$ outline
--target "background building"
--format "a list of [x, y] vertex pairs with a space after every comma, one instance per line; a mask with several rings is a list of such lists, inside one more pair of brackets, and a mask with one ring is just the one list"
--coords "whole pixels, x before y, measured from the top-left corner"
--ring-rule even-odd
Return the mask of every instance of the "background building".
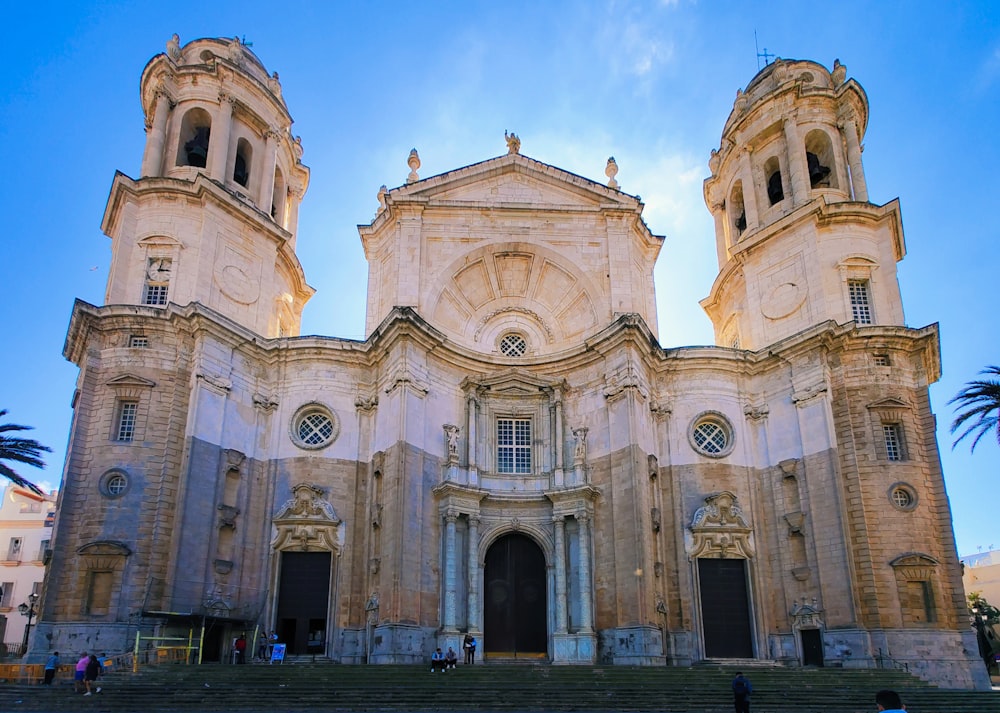
[[0, 513], [0, 588], [0, 638], [5, 648], [0, 654], [18, 655], [22, 653], [29, 618], [18, 609], [22, 605], [27, 605], [26, 609], [36, 608], [42, 589], [46, 564], [51, 553], [50, 545], [57, 493], [41, 496], [10, 483], [4, 490]]
[[369, 267], [366, 340], [298, 336], [302, 307], [312, 294], [295, 252], [297, 213], [310, 177], [278, 81], [239, 40], [197, 40], [182, 47], [176, 35], [142, 73], [141, 94], [149, 131], [139, 179], [116, 175], [102, 223], [114, 253], [105, 307], [76, 303], [64, 352], [80, 369], [49, 586], [34, 648], [126, 649], [135, 633], [205, 625], [205, 658], [220, 659], [233, 632], [274, 627], [294, 654], [322, 654], [342, 662], [415, 662], [473, 632], [488, 659], [540, 658], [559, 663], [684, 664], [707, 659], [762, 659], [793, 665], [872, 666], [889, 656], [942, 685], [988, 686], [968, 624], [927, 390], [940, 373], [937, 327], [905, 327], [895, 265], [906, 254], [899, 205], [871, 203], [860, 156], [869, 102], [843, 66], [778, 60], [741, 89], [711, 160], [703, 194], [715, 221], [719, 274], [703, 304], [715, 327], [717, 346], [665, 348], [658, 343], [653, 267], [664, 241], [644, 223], [640, 198], [619, 191], [613, 158], [601, 184], [529, 158], [511, 134], [504, 155], [425, 179], [414, 149], [405, 185], [379, 191], [378, 215], [359, 230]]

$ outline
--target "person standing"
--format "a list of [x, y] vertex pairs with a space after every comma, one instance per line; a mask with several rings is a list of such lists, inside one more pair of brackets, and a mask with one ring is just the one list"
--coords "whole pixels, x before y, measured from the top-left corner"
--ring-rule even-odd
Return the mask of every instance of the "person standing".
[[750, 696], [752, 692], [752, 686], [749, 680], [744, 676], [742, 672], [738, 672], [732, 682], [732, 689], [734, 697], [734, 708], [736, 713], [750, 713]]
[[[100, 673], [101, 666], [96, 655], [89, 655], [85, 669], [85, 676], [84, 680], [86, 691], [83, 695], [90, 696], [94, 692], [100, 693], [102, 689], [95, 685]], [[93, 692], [91, 687], [96, 688]]]
[[245, 664], [245, 653], [247, 644], [245, 636], [242, 632], [235, 642], [236, 660], [236, 664]]
[[876, 692], [875, 700], [878, 710], [887, 713], [901, 713], [905, 712], [905, 708], [898, 693], [892, 690], [886, 689]]
[[44, 676], [43, 685], [51, 685], [53, 681], [59, 665], [59, 652], [56, 651], [47, 659], [44, 670]]
[[85, 652], [77, 662], [75, 666], [74, 677], [74, 688], [77, 693], [82, 693], [86, 690], [84, 681], [86, 669], [89, 662], [89, 655]]
[[465, 664], [472, 664], [473, 652], [472, 646], [474, 639], [469, 632], [464, 636], [463, 647], [465, 655]]

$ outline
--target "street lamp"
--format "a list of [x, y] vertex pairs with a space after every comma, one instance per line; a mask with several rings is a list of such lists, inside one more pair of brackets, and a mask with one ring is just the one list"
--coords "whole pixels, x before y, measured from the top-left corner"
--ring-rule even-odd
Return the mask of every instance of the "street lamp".
[[22, 655], [27, 652], [32, 620], [38, 614], [35, 605], [39, 596], [35, 593], [31, 593], [28, 597], [28, 602], [19, 605], [18, 610], [22, 615], [27, 617], [28, 620], [25, 628], [22, 646]]

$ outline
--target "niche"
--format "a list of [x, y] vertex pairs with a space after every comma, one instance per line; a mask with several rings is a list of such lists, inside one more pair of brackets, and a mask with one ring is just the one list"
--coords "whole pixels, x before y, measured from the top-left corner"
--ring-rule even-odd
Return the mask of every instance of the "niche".
[[249, 182], [252, 157], [252, 148], [249, 142], [244, 138], [240, 138], [237, 144], [237, 148], [233, 174], [233, 180], [238, 184], [244, 187], [248, 187]]

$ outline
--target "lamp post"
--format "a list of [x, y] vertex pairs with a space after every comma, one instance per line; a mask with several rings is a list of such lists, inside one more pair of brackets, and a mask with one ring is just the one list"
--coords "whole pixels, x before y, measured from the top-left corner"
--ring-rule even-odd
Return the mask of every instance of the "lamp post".
[[32, 592], [28, 597], [28, 602], [19, 605], [18, 610], [22, 615], [27, 617], [28, 620], [25, 628], [22, 646], [22, 656], [26, 653], [28, 648], [28, 644], [33, 617], [35, 617], [37, 613], [35, 606], [38, 599], [38, 595]]

